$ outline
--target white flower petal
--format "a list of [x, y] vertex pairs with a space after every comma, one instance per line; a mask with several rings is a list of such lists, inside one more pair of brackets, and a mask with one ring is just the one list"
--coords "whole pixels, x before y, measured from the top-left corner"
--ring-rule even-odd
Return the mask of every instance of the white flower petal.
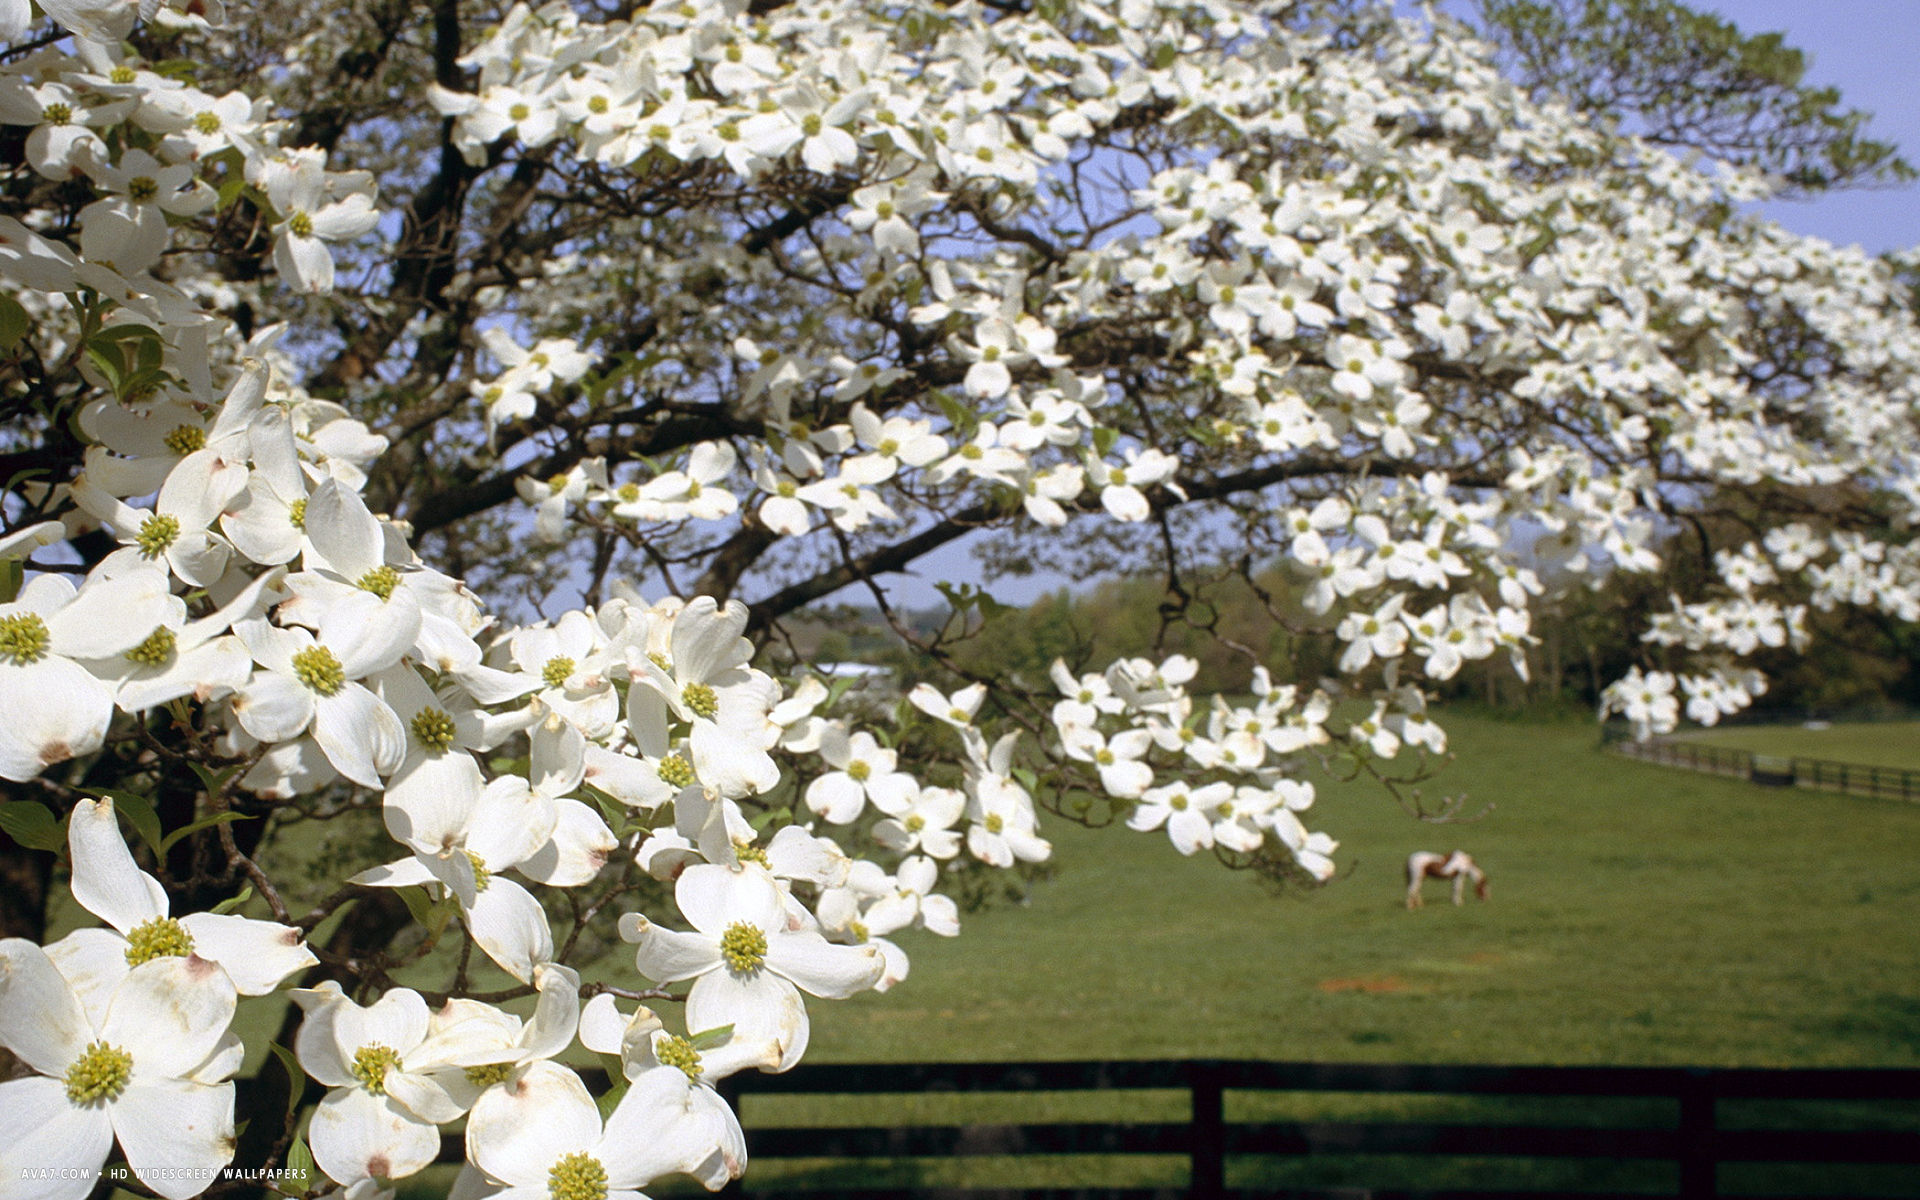
[[468, 1119], [467, 1144], [469, 1158], [486, 1173], [512, 1186], [546, 1189], [551, 1166], [566, 1154], [591, 1150], [601, 1139], [602, 1130], [600, 1115], [584, 1084], [572, 1070], [542, 1060], [529, 1065], [517, 1081], [484, 1094]]
[[799, 1062], [808, 1044], [810, 1029], [803, 999], [791, 982], [764, 970], [741, 976], [725, 969], [700, 976], [689, 992], [686, 1013], [687, 1026], [695, 1031], [733, 1025], [733, 1038], [755, 1045], [769, 1045], [778, 1049], [777, 1063], [766, 1069], [783, 1072]]
[[725, 1124], [709, 1105], [696, 1102], [695, 1093], [713, 1094], [692, 1086], [683, 1072], [669, 1068], [646, 1072], [636, 1080], [608, 1118], [599, 1156], [611, 1188], [638, 1188], [663, 1175], [693, 1171], [714, 1154], [725, 1133]]
[[217, 965], [198, 956], [157, 958], [134, 967], [115, 990], [99, 1033], [102, 1040], [133, 1053], [132, 1082], [140, 1085], [181, 1078], [197, 1069], [216, 1050], [232, 1019], [237, 1002], [233, 984]]
[[[113, 1142], [113, 1126], [104, 1105], [76, 1106], [67, 1098], [63, 1081], [41, 1075], [0, 1083], [0, 1200], [83, 1200], [95, 1189], [97, 1171], [104, 1165]], [[64, 1168], [53, 1178], [34, 1178], [29, 1173]]]
[[850, 946], [831, 943], [812, 931], [793, 931], [771, 938], [765, 967], [787, 978], [809, 993], [827, 998], [844, 998], [868, 989], [879, 977], [884, 966], [877, 951], [868, 946]]
[[619, 845], [619, 840], [596, 811], [582, 802], [564, 798], [555, 802], [557, 820], [547, 841], [531, 856], [518, 865], [522, 873], [539, 882], [558, 887], [577, 887], [591, 881], [604, 866], [609, 856]]
[[403, 761], [406, 751], [406, 733], [397, 716], [366, 687], [350, 682], [333, 695], [316, 698], [314, 709], [314, 738], [335, 768], [346, 778], [369, 788], [380, 788], [380, 774], [393, 772]]
[[132, 1172], [151, 1189], [170, 1200], [184, 1200], [205, 1190], [216, 1171], [232, 1160], [235, 1148], [235, 1089], [232, 1083], [208, 1085], [184, 1081], [163, 1080], [132, 1084], [109, 1106], [113, 1128]]
[[16, 781], [30, 780], [46, 767], [99, 750], [112, 714], [113, 693], [109, 686], [69, 660], [50, 657], [28, 665], [0, 668], [0, 777]]
[[345, 1184], [368, 1178], [398, 1179], [418, 1172], [437, 1158], [440, 1142], [437, 1127], [412, 1120], [404, 1110], [384, 1096], [376, 1096], [359, 1087], [341, 1087], [330, 1092], [316, 1108], [308, 1130], [309, 1145], [317, 1164], [330, 1178]]
[[43, 1075], [62, 1076], [93, 1039], [93, 1028], [77, 995], [42, 948], [22, 938], [0, 939], [0, 1044]]
[[468, 925], [476, 943], [505, 971], [524, 982], [530, 979], [534, 965], [551, 960], [554, 950], [550, 926], [538, 901], [512, 880], [496, 876], [476, 896], [466, 914]]
[[394, 838], [422, 854], [434, 855], [463, 841], [486, 781], [471, 755], [462, 752], [438, 756], [421, 755], [408, 758], [387, 786], [383, 811], [386, 827]]
[[675, 898], [680, 911], [694, 928], [716, 940], [731, 925], [744, 922], [769, 933], [785, 929], [785, 912], [778, 887], [770, 873], [757, 865], [734, 869], [708, 864], [689, 867], [676, 883]]
[[69, 842], [73, 866], [71, 886], [74, 897], [83, 907], [124, 934], [150, 920], [169, 915], [169, 901], [159, 882], [138, 869], [122, 836], [112, 801], [80, 800], [76, 805], [69, 824]]
[[255, 996], [268, 994], [290, 976], [319, 962], [305, 943], [299, 929], [269, 921], [250, 919], [231, 914], [199, 913], [180, 918], [180, 923], [193, 938], [194, 952], [221, 965], [241, 995]]
[[636, 967], [641, 974], [659, 983], [670, 983], [694, 977], [714, 970], [722, 962], [716, 938], [704, 934], [672, 931], [651, 923], [639, 914], [628, 914], [621, 918], [619, 925], [623, 939], [636, 945]]
[[109, 928], [90, 927], [73, 931], [65, 937], [45, 947], [45, 952], [79, 998], [91, 1026], [96, 1029], [103, 1023], [112, 992], [131, 969], [126, 960], [127, 940]]
[[313, 720], [315, 705], [315, 694], [290, 676], [271, 672], [260, 672], [233, 698], [232, 707], [244, 730], [259, 741], [269, 743], [286, 742], [298, 737]]

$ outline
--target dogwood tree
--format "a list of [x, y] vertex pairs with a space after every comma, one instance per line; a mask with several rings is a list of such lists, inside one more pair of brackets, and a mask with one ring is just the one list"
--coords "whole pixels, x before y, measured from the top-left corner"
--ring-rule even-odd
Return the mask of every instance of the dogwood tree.
[[[1671, 606], [1641, 614], [1646, 659], [1607, 695], [1643, 733], [1738, 711], [1766, 686], [1748, 659], [1802, 639], [1806, 612], [1849, 605], [1910, 622], [1920, 610], [1913, 259], [1877, 261], [1742, 215], [1773, 180], [1626, 136], [1510, 84], [1463, 28], [1380, 9], [1211, 0], [929, 4], [688, 0], [632, 5], [135, 6], [124, 0], [1, 2], [0, 386], [5, 392], [0, 777], [8, 780], [0, 1039], [21, 1069], [0, 1087], [0, 1197], [86, 1195], [110, 1155], [168, 1198], [220, 1188], [223, 1167], [317, 1166], [293, 1188], [375, 1197], [437, 1157], [442, 1131], [465, 1120], [463, 1195], [621, 1196], [674, 1172], [718, 1187], [745, 1167], [742, 1137], [715, 1080], [800, 1061], [814, 1004], [905, 980], [913, 929], [950, 936], [984, 873], [1047, 859], [1046, 824], [1063, 818], [1165, 831], [1179, 851], [1309, 880], [1333, 874], [1336, 841], [1306, 824], [1322, 768], [1403, 780], [1447, 745], [1423, 688], [1494, 655], [1526, 672], [1531, 610], [1545, 592], [1622, 571], [1671, 577]], [[943, 546], [987, 534], [1004, 558], [1164, 573], [1166, 620], [1204, 624], [1207, 579], [1257, 570], [1276, 623], [1336, 645], [1339, 680], [1307, 679], [1248, 650], [1246, 694], [1196, 697], [1191, 659], [1058, 664], [1045, 680], [949, 677], [876, 711], [781, 652], [782, 617], [852, 586], [890, 614], [890, 577]], [[294, 1001], [274, 1048], [318, 1102], [235, 1129], [236, 1010], [288, 987]], [[599, 1101], [563, 1057], [576, 1043], [613, 1064]], [[54, 890], [88, 916], [49, 941]]]

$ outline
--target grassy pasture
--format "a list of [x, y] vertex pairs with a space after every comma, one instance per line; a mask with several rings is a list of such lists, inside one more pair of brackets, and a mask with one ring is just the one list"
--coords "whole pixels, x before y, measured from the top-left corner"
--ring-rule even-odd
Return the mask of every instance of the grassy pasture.
[[[1482, 819], [1439, 826], [1415, 822], [1370, 784], [1326, 785], [1308, 823], [1342, 839], [1342, 876], [1317, 893], [1278, 897], [1209, 861], [1183, 859], [1162, 836], [1049, 823], [1061, 874], [1035, 888], [1029, 904], [971, 915], [959, 940], [913, 939], [913, 976], [889, 994], [813, 1006], [813, 1056], [830, 1061], [1208, 1056], [1363, 1061], [1753, 1065], [1920, 1065], [1920, 942], [1910, 931], [1920, 876], [1907, 857], [1920, 838], [1920, 807], [1801, 790], [1777, 791], [1604, 755], [1592, 726], [1455, 718], [1454, 760], [1426, 791], [1467, 794], [1466, 812], [1492, 808]], [[1453, 908], [1434, 882], [1422, 911], [1403, 909], [1403, 862], [1410, 851], [1468, 849], [1491, 873], [1492, 901]]]
[[[1920, 1066], [1920, 939], [1912, 935], [1920, 806], [1800, 789], [1770, 789], [1606, 755], [1590, 723], [1532, 723], [1454, 716], [1454, 758], [1426, 793], [1464, 793], [1473, 820], [1438, 826], [1414, 821], [1370, 784], [1324, 784], [1308, 823], [1342, 840], [1340, 878], [1314, 893], [1271, 896], [1252, 878], [1180, 856], [1161, 833], [1081, 829], [1056, 818], [1042, 824], [1057, 849], [1058, 877], [1035, 886], [1028, 901], [965, 916], [960, 939], [907, 936], [913, 974], [890, 994], [812, 1003], [812, 1061], [877, 1061], [1193, 1057], [1392, 1062]], [[1058, 1093], [1016, 1097], [745, 1098], [747, 1125], [1185, 1120], [1184, 1093]], [[1587, 1124], [1619, 1119], [1621, 1102], [1231, 1093], [1230, 1120], [1377, 1119]], [[1037, 1186], [1179, 1186], [1183, 1160], [1149, 1158], [865, 1162], [858, 1178], [932, 1187], [960, 1177]], [[1436, 1186], [1666, 1186], [1669, 1166], [1626, 1162], [1602, 1179], [1596, 1166], [1540, 1160], [1457, 1162]], [[1404, 910], [1402, 864], [1413, 849], [1470, 851], [1491, 873], [1492, 900], [1454, 908], [1433, 882], [1424, 910]], [[1916, 1106], [1771, 1105], [1741, 1116], [1749, 1124], [1808, 1128], [1836, 1119], [1920, 1130]], [[1349, 1159], [1238, 1160], [1229, 1184], [1252, 1187], [1347, 1182]], [[752, 1177], [832, 1189], [848, 1169], [767, 1162]], [[452, 1174], [437, 1167], [403, 1187], [405, 1200], [444, 1195]], [[1899, 1194], [1898, 1174], [1874, 1169], [1848, 1179], [1859, 1194]], [[249, 1039], [278, 1023], [272, 1000], [243, 1004]], [[590, 975], [633, 982], [627, 950], [618, 946]], [[1833, 1177], [1798, 1181], [1771, 1169], [1757, 1181], [1769, 1187], [1836, 1187]], [[1672, 1114], [1653, 1102], [1645, 1122], [1670, 1124]]]
[[1818, 758], [1854, 764], [1920, 770], [1920, 722], [1839, 724], [1823, 729], [1791, 725], [1769, 726], [1747, 726], [1694, 730], [1679, 735], [1680, 740], [1705, 743], [1772, 756]]
[[[1909, 920], [1920, 878], [1906, 857], [1920, 835], [1920, 808], [1801, 790], [1776, 791], [1604, 755], [1592, 726], [1455, 718], [1455, 759], [1428, 794], [1464, 792], [1479, 820], [1440, 826], [1417, 823], [1369, 785], [1326, 785], [1311, 824], [1343, 839], [1342, 877], [1320, 892], [1276, 898], [1210, 862], [1182, 859], [1161, 836], [1050, 824], [1061, 874], [1034, 889], [1029, 904], [972, 915], [957, 941], [913, 940], [913, 976], [890, 994], [813, 1006], [813, 1057], [825, 1060], [1039, 1059], [1212, 1056], [1343, 1061], [1752, 1065], [1920, 1065], [1920, 947]], [[745, 1098], [744, 1121], [765, 1125], [1184, 1120], [1185, 1095], [1153, 1092], [1005, 1097]], [[1229, 1093], [1229, 1120], [1326, 1119], [1673, 1125], [1671, 1106], [1658, 1101]], [[862, 1163], [860, 1179], [916, 1187], [970, 1181], [1040, 1186], [1179, 1186], [1183, 1160], [1064, 1158]], [[1671, 1164], [1453, 1159], [1434, 1177], [1431, 1159], [1367, 1159], [1368, 1182], [1381, 1186], [1670, 1189]], [[1402, 863], [1413, 849], [1466, 849], [1490, 870], [1493, 900], [1454, 908], [1434, 883], [1422, 911], [1403, 909]], [[1754, 1127], [1815, 1128], [1828, 1123], [1920, 1129], [1915, 1105], [1729, 1104], [1722, 1120]], [[1913, 1195], [1901, 1170], [1881, 1168], [1815, 1173], [1791, 1167], [1728, 1168], [1726, 1187], [1853, 1189], [1864, 1195]], [[1352, 1184], [1354, 1158], [1236, 1159], [1229, 1185], [1255, 1187]], [[827, 1164], [765, 1163], [754, 1178], [830, 1189], [850, 1176]]]

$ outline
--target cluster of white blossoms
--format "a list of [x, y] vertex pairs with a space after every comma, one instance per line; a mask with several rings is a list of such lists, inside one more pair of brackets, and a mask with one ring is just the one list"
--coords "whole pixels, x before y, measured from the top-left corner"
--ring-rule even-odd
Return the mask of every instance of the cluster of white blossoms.
[[[366, 499], [388, 451], [431, 419], [347, 407], [303, 390], [342, 252], [382, 227], [373, 175], [299, 145], [267, 99], [209, 93], [133, 52], [133, 4], [0, 4], [0, 116], [46, 192], [21, 219], [0, 215], [0, 384], [39, 404], [21, 447], [75, 445], [70, 466], [10, 474], [0, 513], [0, 774], [62, 833], [75, 901], [110, 927], [0, 944], [0, 1043], [33, 1073], [0, 1085], [0, 1197], [86, 1195], [90, 1179], [23, 1185], [18, 1167], [125, 1160], [160, 1195], [195, 1194], [234, 1153], [235, 1005], [295, 982], [321, 959], [303, 939], [347, 899], [391, 889], [518, 984], [487, 999], [400, 982], [379, 962], [328, 960], [339, 977], [291, 990], [302, 1015], [289, 1054], [326, 1092], [289, 1144], [357, 1200], [425, 1167], [463, 1121], [467, 1166], [455, 1193], [606, 1200], [679, 1172], [716, 1189], [745, 1169], [741, 1127], [712, 1085], [733, 1071], [789, 1069], [808, 1046], [808, 997], [843, 998], [907, 978], [899, 932], [958, 933], [954, 873], [1046, 860], [1039, 820], [1092, 796], [1178, 847], [1330, 877], [1336, 842], [1304, 825], [1314, 764], [1445, 752], [1422, 687], [1502, 654], [1524, 675], [1535, 606], [1552, 586], [1666, 566], [1676, 515], [1717, 494], [1771, 496], [1647, 630], [1647, 659], [1606, 695], [1644, 733], [1738, 711], [1765, 687], [1749, 656], [1802, 642], [1809, 613], [1851, 607], [1920, 617], [1920, 330], [1889, 266], [1732, 214], [1760, 189], [1527, 102], [1458, 31], [1382, 18], [1361, 49], [1286, 21], [1288, 5], [1074, 0], [1015, 6], [661, 0], [617, 21], [519, 5], [407, 102], [442, 118], [466, 171], [556, 172], [607, 210], [575, 221], [539, 270], [463, 282], [483, 329], [394, 325], [404, 355], [465, 344], [466, 366], [429, 383], [475, 411], [440, 439], [513, 477], [535, 539], [630, 547], [659, 571], [595, 604], [516, 626], [418, 555], [411, 522]], [[788, 609], [987, 525], [1051, 537], [1091, 523], [1125, 542], [1279, 563], [1292, 591], [1275, 616], [1336, 646], [1337, 685], [1274, 681], [1280, 663], [1256, 667], [1250, 697], [1194, 696], [1192, 659], [1124, 660], [1085, 675], [1056, 664], [1044, 721], [981, 685], [914, 688], [894, 724], [860, 719], [819, 679], [778, 680], [755, 664], [756, 614], [675, 576], [704, 555], [722, 596], [769, 547]], [[377, 808], [393, 845], [311, 918], [296, 918], [231, 827], [285, 807], [309, 816]], [[198, 837], [264, 921], [221, 910], [173, 917], [168, 887], [134, 863], [122, 820], [165, 862], [165, 834]], [[627, 983], [581, 983], [580, 932], [603, 909], [634, 955]], [[598, 340], [615, 279], [651, 305], [646, 338]], [[129, 785], [197, 796], [194, 821], [164, 832]], [[577, 1043], [621, 1064], [606, 1098], [556, 1059]], [[154, 18], [183, 28], [248, 19], [198, 3]], [[296, 323], [243, 336], [250, 304]], [[653, 878], [657, 904], [619, 902]], [[381, 372], [340, 378], [374, 396]]]

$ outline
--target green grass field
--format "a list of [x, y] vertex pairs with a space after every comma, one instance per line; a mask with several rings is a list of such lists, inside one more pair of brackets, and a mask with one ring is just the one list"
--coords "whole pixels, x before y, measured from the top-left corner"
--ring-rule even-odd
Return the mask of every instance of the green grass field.
[[1748, 726], [1692, 730], [1677, 735], [1678, 740], [1707, 743], [1772, 756], [1818, 758], [1861, 765], [1891, 767], [1920, 770], [1920, 722], [1891, 722], [1887, 723], [1841, 724], [1822, 729], [1790, 725]]
[[[1342, 840], [1340, 877], [1319, 891], [1278, 896], [1207, 859], [1183, 859], [1160, 833], [1081, 829], [1055, 817], [1042, 824], [1056, 848], [1057, 876], [1034, 886], [1028, 901], [964, 916], [961, 938], [905, 937], [913, 974], [892, 992], [838, 1003], [811, 1000], [812, 1061], [1006, 1060], [1212, 1057], [1375, 1062], [1920, 1066], [1920, 941], [1911, 930], [1919, 886], [1920, 806], [1802, 789], [1771, 789], [1607, 755], [1590, 722], [1533, 724], [1459, 715], [1450, 720], [1456, 760], [1424, 788], [1430, 797], [1461, 792], [1480, 819], [1436, 826], [1413, 821], [1376, 785], [1326, 785], [1307, 823]], [[749, 1124], [1184, 1119], [1184, 1094], [1042, 1095], [1006, 1101], [927, 1098], [834, 1099], [747, 1097], [742, 1114]], [[1365, 1098], [1230, 1096], [1230, 1118], [1346, 1117], [1577, 1122], [1601, 1119], [1592, 1101], [1555, 1116], [1497, 1101], [1404, 1096]], [[1455, 909], [1435, 882], [1421, 911], [1404, 910], [1402, 868], [1410, 851], [1466, 849], [1490, 871], [1493, 899]], [[1127, 1186], [1181, 1181], [1180, 1160], [1064, 1161], [1020, 1166], [1028, 1183]], [[1317, 1159], [1266, 1167], [1247, 1187], [1344, 1179], [1341, 1164]], [[859, 1177], [936, 1184], [953, 1164], [862, 1164]], [[1607, 1182], [1537, 1161], [1520, 1184], [1543, 1187]], [[827, 1187], [847, 1176], [767, 1163], [755, 1179], [798, 1175]], [[437, 1169], [404, 1190], [408, 1200], [444, 1194], [449, 1178]], [[1900, 1128], [1920, 1128], [1920, 1112], [1912, 1105], [1869, 1114]], [[1463, 1164], [1453, 1187], [1495, 1181], [1494, 1166]], [[624, 947], [593, 974], [634, 982]], [[254, 1030], [276, 1023], [267, 1000], [247, 1001]], [[1660, 1187], [1660, 1168], [1609, 1185]], [[1811, 1111], [1778, 1119], [1789, 1125], [1829, 1119]]]
[[[971, 916], [957, 941], [912, 940], [913, 976], [889, 994], [813, 1005], [813, 1058], [824, 1060], [1029, 1059], [1211, 1056], [1332, 1061], [1738, 1065], [1920, 1065], [1920, 947], [1910, 917], [1920, 879], [1907, 854], [1920, 840], [1920, 806], [1750, 785], [1605, 755], [1593, 726], [1454, 719], [1456, 760], [1426, 791], [1467, 794], [1466, 812], [1492, 808], [1482, 819], [1439, 826], [1415, 822], [1373, 786], [1327, 786], [1309, 824], [1342, 838], [1342, 876], [1319, 892], [1277, 897], [1210, 861], [1182, 859], [1161, 836], [1050, 823], [1060, 871], [1029, 902]], [[1238, 1160], [1233, 1186], [1428, 1186], [1660, 1190], [1675, 1185], [1672, 1165], [1655, 1162], [1376, 1159]], [[1185, 1119], [1185, 1095], [1056, 1093], [1024, 1097], [746, 1098], [742, 1116], [751, 1124], [872, 1124]], [[1230, 1120], [1350, 1119], [1584, 1124], [1623, 1120], [1670, 1126], [1675, 1114], [1658, 1102], [1447, 1097], [1230, 1094]], [[753, 1177], [828, 1189], [852, 1177], [910, 1187], [967, 1181], [1029, 1186], [1180, 1186], [1183, 1161], [1063, 1159], [869, 1162], [857, 1169], [765, 1162]], [[1410, 851], [1467, 849], [1491, 872], [1492, 900], [1455, 909], [1434, 883], [1425, 909], [1406, 912], [1401, 870]], [[1810, 1169], [1729, 1167], [1724, 1186], [1912, 1196], [1904, 1168]], [[1728, 1121], [1805, 1128], [1832, 1122], [1920, 1129], [1920, 1106], [1854, 1104], [1766, 1106], [1722, 1113]]]
[[[1204, 1056], [1369, 1061], [1751, 1065], [1920, 1065], [1920, 942], [1910, 930], [1920, 876], [1908, 856], [1920, 839], [1920, 807], [1800, 790], [1778, 791], [1604, 755], [1592, 726], [1455, 718], [1454, 760], [1426, 791], [1466, 794], [1469, 813], [1493, 806], [1484, 819], [1443, 825], [1416, 823], [1374, 786], [1326, 785], [1308, 823], [1341, 839], [1342, 876], [1316, 893], [1277, 897], [1209, 860], [1183, 860], [1162, 835], [1078, 828], [1056, 819], [1042, 829], [1055, 842], [1059, 876], [1036, 887], [1028, 903], [970, 916], [958, 940], [912, 939], [913, 975], [888, 995], [815, 1005], [812, 1056], [833, 1061]], [[1491, 873], [1492, 900], [1455, 909], [1431, 883], [1427, 908], [1403, 909], [1403, 861], [1413, 849], [1468, 849]]]

